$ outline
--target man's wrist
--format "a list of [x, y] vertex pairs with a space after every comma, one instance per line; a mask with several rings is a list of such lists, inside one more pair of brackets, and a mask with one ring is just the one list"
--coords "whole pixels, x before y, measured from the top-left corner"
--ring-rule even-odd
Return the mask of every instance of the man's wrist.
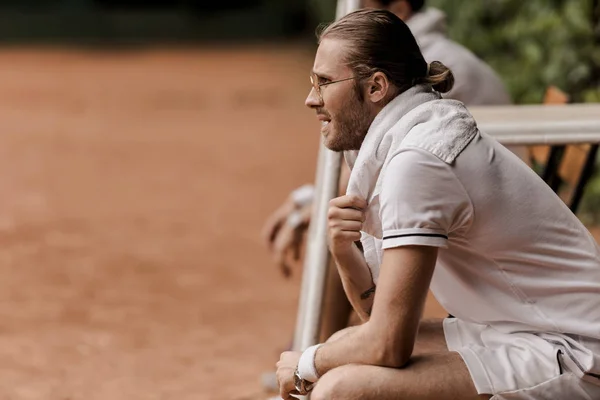
[[293, 209], [288, 215], [286, 219], [286, 223], [289, 227], [293, 229], [297, 229], [299, 227], [304, 224], [304, 217], [301, 211], [297, 209]]
[[290, 193], [290, 199], [296, 208], [302, 208], [312, 203], [314, 197], [315, 187], [310, 184], [306, 184], [299, 187], [294, 190]]
[[317, 381], [320, 377], [316, 368], [315, 361], [316, 351], [324, 344], [316, 344], [318, 345], [311, 346], [304, 351], [301, 356], [298, 363], [298, 374], [302, 379], [313, 383]]
[[307, 395], [313, 388], [315, 384], [315, 383], [307, 381], [300, 376], [298, 372], [298, 367], [294, 372], [294, 386], [296, 390], [299, 395]]
[[349, 242], [344, 244], [337, 244], [330, 247], [330, 251], [334, 259], [339, 263], [343, 263], [350, 257], [352, 257], [354, 251], [354, 247], [356, 246], [354, 242]]

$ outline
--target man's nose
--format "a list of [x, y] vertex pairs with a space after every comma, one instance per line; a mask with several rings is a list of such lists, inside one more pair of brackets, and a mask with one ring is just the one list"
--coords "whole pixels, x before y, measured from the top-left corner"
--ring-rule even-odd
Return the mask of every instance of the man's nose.
[[305, 105], [310, 108], [314, 108], [323, 106], [322, 105], [322, 101], [320, 97], [316, 91], [314, 87], [312, 87], [305, 101]]

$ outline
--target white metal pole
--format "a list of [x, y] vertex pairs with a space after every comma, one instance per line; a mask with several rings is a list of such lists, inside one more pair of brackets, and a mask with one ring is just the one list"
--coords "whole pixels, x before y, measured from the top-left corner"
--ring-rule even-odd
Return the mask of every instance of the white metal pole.
[[294, 350], [301, 351], [318, 342], [321, 320], [321, 316], [330, 255], [327, 244], [327, 214], [329, 201], [336, 196], [339, 184], [341, 158], [340, 154], [330, 151], [321, 144], [319, 151], [319, 156], [317, 172], [315, 200], [313, 207], [307, 242], [298, 312], [293, 346]]
[[[327, 245], [327, 214], [329, 201], [336, 196], [338, 192], [341, 161], [341, 153], [337, 153], [327, 149], [321, 142], [319, 152], [315, 188], [315, 198], [308, 235], [299, 303], [293, 346], [294, 350], [301, 351], [318, 342], [324, 294], [330, 256]], [[358, 8], [359, 0], [338, 0], [336, 14], [336, 20]]]

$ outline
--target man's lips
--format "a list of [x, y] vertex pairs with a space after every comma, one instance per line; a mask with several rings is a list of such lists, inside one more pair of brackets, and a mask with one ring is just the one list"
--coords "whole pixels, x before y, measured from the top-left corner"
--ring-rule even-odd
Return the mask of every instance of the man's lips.
[[331, 117], [326, 113], [322, 111], [324, 110], [317, 110], [317, 119], [322, 122], [329, 122], [331, 121]]
[[326, 114], [321, 112], [317, 112], [317, 118], [321, 123], [321, 130], [324, 135], [325, 133], [325, 131], [331, 120], [331, 118]]

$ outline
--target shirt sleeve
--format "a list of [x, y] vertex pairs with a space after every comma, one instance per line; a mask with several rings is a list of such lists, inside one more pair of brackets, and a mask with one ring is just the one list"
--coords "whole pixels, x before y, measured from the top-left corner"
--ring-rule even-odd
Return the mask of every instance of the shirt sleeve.
[[451, 166], [425, 150], [414, 148], [406, 148], [392, 158], [384, 172], [380, 197], [380, 217], [382, 222], [383, 240], [383, 249], [409, 245], [422, 245], [448, 248], [448, 239], [452, 235], [468, 229], [473, 215], [473, 208], [468, 194], [454, 173]]

